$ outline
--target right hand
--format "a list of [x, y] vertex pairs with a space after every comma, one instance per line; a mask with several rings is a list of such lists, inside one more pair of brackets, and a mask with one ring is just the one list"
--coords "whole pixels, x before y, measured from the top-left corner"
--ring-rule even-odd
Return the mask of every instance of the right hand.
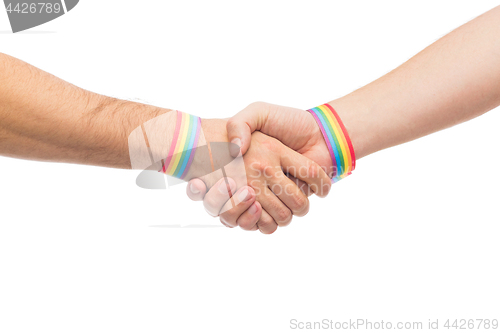
[[308, 112], [304, 110], [261, 102], [256, 102], [251, 104], [227, 121], [227, 134], [229, 141], [238, 144], [241, 148], [241, 153], [245, 154], [250, 145], [251, 135], [254, 131], [259, 131], [277, 139], [285, 145], [319, 164], [329, 176], [333, 176], [333, 163], [326, 143], [320, 129], [313, 116]]
[[[319, 128], [313, 116], [308, 111], [261, 102], [256, 102], [251, 104], [227, 121], [227, 136], [229, 141], [241, 146], [241, 153], [245, 154], [250, 147], [251, 135], [254, 131], [259, 131], [277, 139], [287, 146], [308, 158], [314, 161], [323, 168], [330, 178], [333, 177], [334, 169], [332, 160], [327, 145]], [[203, 182], [197, 179], [193, 179], [189, 184], [187, 191], [188, 196], [193, 200], [203, 200], [207, 192]], [[301, 181], [290, 175], [290, 179], [303, 189], [307, 196], [312, 195], [313, 191]]]
[[229, 178], [230, 193], [234, 193], [233, 199], [229, 200], [225, 179], [221, 179], [217, 184], [209, 189], [206, 196], [193, 197], [193, 183], [199, 187], [198, 193], [206, 193], [206, 184], [200, 179], [192, 180], [188, 187], [188, 196], [194, 200], [199, 200], [203, 198], [205, 208], [210, 215], [219, 216], [222, 223], [229, 227], [239, 226], [246, 230], [258, 230], [267, 234], [273, 233], [279, 226], [285, 226], [291, 223], [292, 215], [303, 216], [309, 211], [309, 202], [304, 189], [299, 187], [284, 174], [287, 173], [301, 180], [305, 185], [315, 189], [315, 192], [322, 196], [326, 196], [331, 186], [330, 180], [324, 171], [316, 163], [287, 147], [277, 140], [256, 131], [251, 137], [252, 144], [243, 158], [245, 166], [248, 185], [238, 189], [238, 184]]
[[[252, 132], [258, 130], [279, 140], [287, 146], [320, 165], [329, 176], [333, 177], [333, 164], [326, 143], [316, 122], [311, 114], [303, 110], [269, 104], [261, 102], [257, 102], [250, 105], [232, 118], [227, 123], [227, 133], [229, 140], [241, 146], [241, 151], [244, 155], [250, 146]], [[203, 181], [199, 179], [194, 179], [189, 182], [187, 189], [187, 195], [194, 201], [214, 202], [212, 196], [217, 195], [212, 192], [207, 193], [207, 189]], [[222, 214], [221, 221], [225, 221], [225, 215], [238, 216], [247, 216], [246, 208], [240, 205]], [[290, 179], [308, 196], [315, 192], [306, 183], [301, 180], [289, 175]], [[327, 194], [320, 191], [317, 195], [322, 197]]]

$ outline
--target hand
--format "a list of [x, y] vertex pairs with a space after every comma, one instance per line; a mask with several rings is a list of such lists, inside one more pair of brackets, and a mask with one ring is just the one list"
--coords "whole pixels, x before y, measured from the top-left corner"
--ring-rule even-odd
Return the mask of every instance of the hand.
[[[279, 140], [287, 146], [320, 165], [331, 178], [334, 172], [333, 165], [326, 143], [316, 122], [311, 114], [303, 110], [269, 104], [261, 102], [257, 102], [250, 105], [232, 118], [227, 121], [227, 134], [230, 141], [241, 146], [241, 151], [244, 155], [250, 146], [252, 132], [258, 130]], [[208, 193], [204, 182], [198, 179], [194, 179], [189, 182], [187, 189], [187, 195], [193, 200], [197, 201], [205, 199], [204, 202], [214, 202], [212, 191]], [[305, 183], [291, 175], [287, 176], [308, 196], [315, 192]], [[243, 206], [239, 206], [224, 214], [247, 216]], [[226, 215], [222, 215], [220, 220], [224, 220]], [[322, 192], [316, 194], [320, 196], [324, 196]]]
[[[317, 124], [312, 115], [306, 111], [289, 107], [280, 106], [262, 102], [254, 102], [233, 117], [228, 120], [227, 125], [227, 136], [230, 141], [240, 146], [242, 154], [245, 154], [250, 145], [251, 133], [257, 130], [277, 139], [287, 146], [315, 162], [322, 167], [329, 176], [333, 176], [334, 169], [327, 145]], [[190, 182], [187, 193], [192, 200], [202, 200], [206, 193], [203, 183], [195, 179]], [[302, 182], [293, 177], [289, 177], [302, 188], [308, 196], [313, 192]]]
[[241, 148], [241, 153], [245, 154], [250, 145], [251, 132], [258, 131], [277, 139], [285, 145], [317, 163], [331, 176], [333, 176], [333, 165], [327, 145], [319, 128], [313, 116], [308, 111], [261, 102], [256, 102], [251, 104], [233, 117], [228, 120], [227, 125], [227, 133], [229, 141], [238, 144]]
[[[205, 197], [204, 204], [207, 211], [213, 216], [217, 216], [221, 210], [225, 212], [220, 217], [223, 224], [233, 227], [238, 225], [245, 230], [260, 230], [264, 233], [272, 233], [280, 226], [285, 226], [291, 222], [292, 214], [302, 216], [307, 213], [309, 205], [305, 190], [301, 190], [295, 183], [286, 176], [284, 172], [288, 173], [295, 179], [299, 179], [307, 186], [311, 187], [321, 196], [327, 195], [331, 185], [330, 179], [318, 164], [308, 159], [284, 145], [280, 142], [257, 131], [250, 138], [252, 145], [243, 158], [245, 163], [248, 182], [249, 186], [239, 188], [234, 181], [229, 180], [231, 192], [237, 191], [233, 197], [236, 207], [225, 211], [230, 204], [224, 179], [221, 180], [209, 190], [206, 196], [198, 194], [207, 192], [206, 183], [198, 179], [192, 180], [188, 187], [188, 196], [194, 200], [198, 200]], [[221, 120], [207, 120], [202, 123], [208, 142], [227, 141], [225, 130], [226, 122]]]

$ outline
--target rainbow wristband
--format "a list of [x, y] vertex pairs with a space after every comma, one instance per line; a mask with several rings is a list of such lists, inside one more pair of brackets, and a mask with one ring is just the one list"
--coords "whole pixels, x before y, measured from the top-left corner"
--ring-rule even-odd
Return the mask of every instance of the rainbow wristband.
[[183, 179], [186, 175], [191, 165], [197, 147], [201, 129], [201, 118], [178, 111], [177, 112], [177, 120], [173, 138], [168, 155], [168, 156], [163, 164], [162, 172], [168, 175], [178, 178]]
[[334, 170], [334, 174], [332, 180], [332, 184], [349, 175], [355, 168], [355, 156], [352, 144], [346, 129], [336, 111], [328, 104], [323, 104], [323, 105], [307, 110], [312, 114], [319, 126], [326, 142], [332, 159]]

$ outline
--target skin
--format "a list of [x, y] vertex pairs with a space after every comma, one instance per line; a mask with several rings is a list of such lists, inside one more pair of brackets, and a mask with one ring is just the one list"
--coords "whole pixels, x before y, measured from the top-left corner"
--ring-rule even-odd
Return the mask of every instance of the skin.
[[[387, 148], [407, 142], [461, 123], [479, 116], [500, 105], [500, 31], [500, 5], [455, 30], [434, 43], [394, 70], [373, 82], [343, 97], [329, 102], [340, 116], [350, 136], [357, 159]], [[251, 145], [251, 133], [257, 130], [278, 139], [286, 145], [315, 161], [328, 171], [332, 163], [326, 145], [312, 116], [303, 110], [260, 102], [252, 104], [228, 121], [227, 128], [229, 140], [240, 145], [243, 154]], [[188, 188], [188, 196], [192, 197], [191, 189], [197, 191], [196, 200], [209, 200], [210, 192], [206, 195], [197, 180], [193, 180]], [[236, 215], [245, 212], [236, 207], [232, 214]], [[292, 133], [304, 133], [297, 137]]]
[[[87, 91], [62, 80], [22, 61], [4, 54], [0, 54], [0, 155], [11, 157], [43, 161], [74, 163], [126, 169], [131, 168], [128, 137], [130, 133], [148, 121], [161, 115], [172, 115], [171, 121], [163, 128], [159, 129], [166, 138], [173, 136], [175, 114], [172, 110], [111, 98]], [[260, 230], [264, 233], [273, 233], [278, 226], [290, 223], [292, 214], [302, 216], [307, 213], [309, 205], [307, 197], [283, 172], [288, 172], [293, 175], [296, 170], [305, 168], [309, 172], [298, 177], [307, 184], [316, 188], [319, 195], [326, 196], [330, 188], [328, 176], [317, 164], [269, 136], [256, 132], [251, 137], [252, 147], [243, 158], [248, 180], [242, 185], [229, 180], [229, 189], [225, 182], [215, 184], [207, 178], [204, 183], [204, 189], [212, 194], [207, 200], [206, 210], [216, 217], [227, 204], [228, 194], [235, 194], [237, 207], [248, 212], [237, 216], [227, 213], [221, 221], [228, 226], [240, 225], [245, 230]], [[202, 119], [203, 136], [207, 142], [228, 142], [226, 130], [228, 120], [216, 119]], [[274, 194], [269, 188], [276, 185], [288, 188], [287, 192]], [[222, 198], [226, 199], [218, 209], [213, 209]], [[276, 171], [267, 175], [262, 172], [270, 169]], [[216, 191], [220, 194], [209, 200]], [[200, 163], [207, 161], [194, 161], [193, 165]]]
[[[220, 187], [225, 188], [224, 178], [209, 190], [209, 194], [204, 202], [205, 209], [211, 216], [219, 216], [222, 223], [229, 227], [239, 226], [245, 230], [259, 230], [265, 234], [273, 233], [280, 226], [286, 226], [292, 221], [292, 215], [303, 216], [309, 211], [309, 202], [306, 194], [286, 175], [289, 174], [305, 183], [309, 187], [314, 188], [316, 193], [320, 196], [326, 196], [330, 190], [331, 184], [329, 177], [318, 164], [286, 146], [277, 140], [257, 131], [252, 134], [252, 144], [244, 156], [248, 186], [238, 189], [235, 182], [231, 180], [231, 194], [236, 188], [235, 199], [236, 208], [227, 210], [229, 203], [227, 191], [220, 191]], [[222, 126], [211, 126], [206, 130], [215, 132], [216, 140], [227, 141], [226, 126], [225, 121]], [[251, 200], [245, 201], [239, 196], [246, 191], [257, 200], [253, 204]], [[261, 219], [253, 219], [262, 209]], [[246, 212], [237, 215], [233, 212], [242, 210]], [[221, 210], [226, 212], [220, 214]], [[208, 182], [204, 181], [203, 185]]]
[[[251, 138], [252, 146], [246, 152], [243, 158], [245, 163], [248, 185], [239, 189], [235, 181], [230, 180], [231, 193], [235, 193], [235, 208], [226, 210], [231, 203], [227, 191], [220, 191], [219, 186], [224, 187], [224, 179], [219, 180], [218, 184], [208, 190], [210, 194], [204, 202], [205, 209], [212, 216], [219, 216], [222, 223], [229, 227], [239, 226], [245, 230], [259, 230], [265, 234], [270, 234], [276, 231], [279, 226], [285, 226], [291, 223], [292, 215], [303, 216], [309, 211], [309, 202], [306, 195], [297, 184], [286, 175], [290, 175], [301, 181], [305, 186], [313, 188], [318, 196], [325, 197], [331, 188], [331, 183], [329, 177], [319, 165], [308, 158], [284, 145], [278, 140], [265, 135], [258, 131], [253, 133]], [[228, 142], [226, 130], [227, 120], [207, 120], [207, 125], [202, 121], [206, 137], [215, 142]], [[251, 200], [242, 203], [238, 196], [246, 190], [251, 194], [257, 201], [253, 204]], [[198, 180], [205, 191], [208, 182], [205, 178], [203, 181]], [[262, 210], [261, 219], [254, 220], [253, 216], [258, 214]], [[234, 212], [243, 211], [247, 212], [236, 215]]]

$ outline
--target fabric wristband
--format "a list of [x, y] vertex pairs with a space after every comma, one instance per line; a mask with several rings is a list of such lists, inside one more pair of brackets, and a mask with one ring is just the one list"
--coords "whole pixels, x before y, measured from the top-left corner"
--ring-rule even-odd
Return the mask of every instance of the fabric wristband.
[[174, 134], [167, 158], [163, 163], [162, 173], [178, 178], [183, 179], [186, 175], [192, 163], [199, 140], [201, 128], [201, 120], [199, 117], [178, 111], [177, 111], [177, 119]]
[[346, 129], [340, 118], [334, 109], [328, 104], [323, 104], [323, 105], [307, 110], [313, 115], [323, 135], [329, 150], [332, 159], [334, 170], [334, 174], [332, 180], [332, 184], [350, 175], [355, 168], [355, 156], [352, 144]]

